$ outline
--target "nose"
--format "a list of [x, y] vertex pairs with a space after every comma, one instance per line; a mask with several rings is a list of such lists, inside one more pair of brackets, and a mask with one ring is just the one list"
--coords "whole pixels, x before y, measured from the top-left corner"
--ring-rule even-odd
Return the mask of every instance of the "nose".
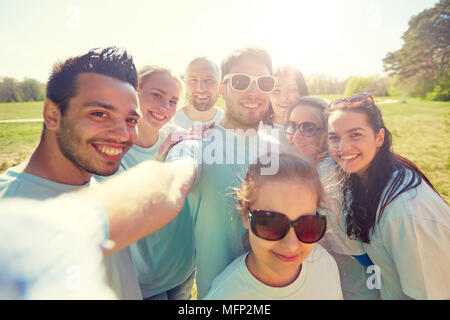
[[160, 102], [160, 106], [164, 109], [168, 109], [166, 110], [170, 109], [170, 103], [168, 99], [162, 99], [161, 104]]
[[252, 81], [248, 89], [247, 88], [247, 93], [256, 94], [254, 93], [259, 93], [259, 90], [256, 83], [256, 80], [252, 80]]
[[341, 138], [338, 145], [338, 150], [341, 151], [341, 152], [346, 150], [349, 146], [349, 144], [347, 140], [343, 138]]
[[282, 239], [282, 243], [283, 245], [286, 249], [286, 251], [290, 250], [290, 252], [297, 252], [297, 249], [299, 245], [299, 241], [295, 232], [293, 228], [291, 227], [287, 235]]
[[136, 128], [134, 127], [130, 127], [125, 119], [121, 119], [123, 120], [117, 120], [114, 124], [114, 125], [108, 132], [108, 137], [106, 138], [113, 140], [118, 143], [129, 142], [131, 141], [133, 143], [135, 139], [136, 135]]
[[201, 92], [202, 91], [206, 89], [206, 82], [203, 80], [202, 80], [198, 82], [198, 88]]

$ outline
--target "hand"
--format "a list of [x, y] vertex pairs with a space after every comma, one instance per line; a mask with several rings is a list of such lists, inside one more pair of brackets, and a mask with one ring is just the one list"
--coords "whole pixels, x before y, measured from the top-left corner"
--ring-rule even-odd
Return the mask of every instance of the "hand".
[[200, 129], [192, 127], [188, 130], [173, 131], [169, 134], [160, 147], [157, 152], [153, 159], [157, 161], [164, 162], [166, 159], [168, 153], [175, 145], [184, 140], [202, 140], [206, 135], [205, 133], [215, 125], [214, 121], [213, 123], [207, 125], [203, 125]]

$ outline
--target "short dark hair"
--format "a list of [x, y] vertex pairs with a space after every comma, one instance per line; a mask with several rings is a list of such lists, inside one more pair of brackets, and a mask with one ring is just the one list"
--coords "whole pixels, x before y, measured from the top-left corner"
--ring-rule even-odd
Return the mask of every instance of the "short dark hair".
[[229, 74], [231, 69], [236, 62], [243, 57], [247, 57], [247, 56], [256, 58], [262, 61], [266, 65], [271, 75], [273, 71], [272, 60], [268, 52], [262, 48], [252, 47], [245, 47], [247, 48], [238, 49], [234, 51], [229, 55], [225, 58], [223, 60], [221, 64], [221, 79], [223, 80], [226, 75]]
[[95, 73], [115, 78], [131, 84], [136, 90], [138, 82], [137, 73], [132, 57], [128, 54], [126, 50], [121, 50], [116, 47], [109, 47], [102, 49], [96, 48], [92, 49], [86, 54], [68, 59], [63, 62], [59, 62], [54, 65], [52, 72], [47, 83], [46, 97], [54, 102], [59, 108], [62, 115], [67, 108], [69, 100], [77, 94], [77, 76], [82, 73]]

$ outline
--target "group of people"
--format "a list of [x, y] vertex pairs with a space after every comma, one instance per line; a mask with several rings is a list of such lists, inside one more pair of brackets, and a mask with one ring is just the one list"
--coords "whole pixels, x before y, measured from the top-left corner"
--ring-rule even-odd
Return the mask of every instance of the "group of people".
[[[188, 64], [183, 81], [168, 68], [160, 66], [146, 66], [137, 71], [132, 58], [125, 50], [111, 47], [98, 49], [56, 64], [49, 79], [43, 112], [44, 126], [39, 145], [28, 160], [0, 175], [0, 298], [15, 299], [109, 298], [158, 300], [163, 299], [189, 300], [195, 280], [199, 299], [450, 299], [450, 278], [446, 272], [450, 261], [450, 209], [426, 176], [410, 161], [392, 152], [392, 137], [372, 96], [362, 93], [328, 103], [310, 95], [302, 73], [291, 66], [273, 69], [271, 57], [265, 50], [253, 47], [235, 50], [223, 60], [220, 68], [207, 57], [197, 57]], [[225, 105], [223, 110], [215, 105], [220, 95]]]

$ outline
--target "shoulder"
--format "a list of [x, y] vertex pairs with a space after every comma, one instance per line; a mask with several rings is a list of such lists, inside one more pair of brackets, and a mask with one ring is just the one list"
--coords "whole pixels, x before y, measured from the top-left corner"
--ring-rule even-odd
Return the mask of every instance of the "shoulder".
[[204, 299], [207, 300], [230, 299], [236, 299], [236, 286], [242, 284], [242, 280], [240, 276], [240, 271], [242, 267], [245, 267], [245, 259], [248, 253], [245, 253], [237, 258], [225, 268], [225, 270], [216, 277], [213, 281], [210, 290]]
[[[448, 206], [438, 194], [423, 180], [415, 187], [399, 194], [397, 196], [392, 202], [385, 207], [381, 220], [381, 221], [386, 222], [393, 219], [400, 218], [431, 219], [431, 220], [444, 219], [448, 222], [448, 215], [450, 211]], [[409, 170], [405, 170], [403, 179], [398, 190], [400, 190], [405, 187], [410, 183], [417, 183], [418, 177]], [[399, 173], [400, 172], [395, 172], [390, 182], [384, 192], [386, 193]]]

